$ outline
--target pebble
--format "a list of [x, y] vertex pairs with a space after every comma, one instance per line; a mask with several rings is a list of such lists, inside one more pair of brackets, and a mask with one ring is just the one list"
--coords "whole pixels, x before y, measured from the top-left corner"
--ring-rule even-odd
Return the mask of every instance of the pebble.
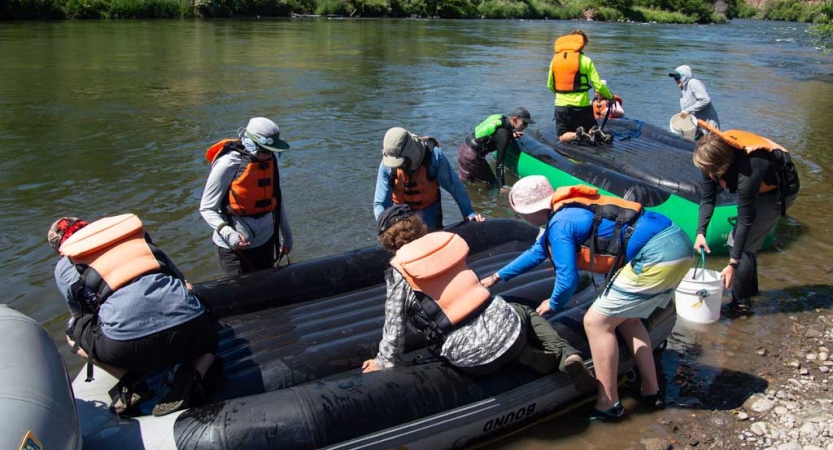
[[767, 426], [766, 422], [754, 422], [750, 427], [751, 432], [758, 436], [762, 436], [766, 434], [767, 434]]
[[778, 446], [778, 450], [802, 450], [802, 448], [800, 444], [794, 441], [790, 441], [792, 442], [785, 443]]
[[818, 355], [818, 359], [821, 361], [828, 361], [829, 357], [829, 353], [825, 351], [820, 351], [820, 353]]
[[748, 419], [749, 417], [747, 413], [743, 412], [739, 412], [736, 417], [740, 421], [744, 421]]
[[809, 353], [806, 355], [806, 359], [809, 361], [813, 361], [817, 359], [817, 355], [814, 353]]

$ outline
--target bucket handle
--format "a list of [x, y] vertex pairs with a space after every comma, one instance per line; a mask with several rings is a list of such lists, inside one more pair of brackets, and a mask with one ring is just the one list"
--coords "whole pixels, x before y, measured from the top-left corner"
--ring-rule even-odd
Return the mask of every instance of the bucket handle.
[[700, 249], [700, 258], [697, 262], [696, 260], [694, 270], [692, 277], [692, 280], [696, 279], [697, 270], [699, 265], [701, 269], [701, 278], [705, 281], [705, 271], [706, 267], [705, 254], [705, 250], [701, 245]]

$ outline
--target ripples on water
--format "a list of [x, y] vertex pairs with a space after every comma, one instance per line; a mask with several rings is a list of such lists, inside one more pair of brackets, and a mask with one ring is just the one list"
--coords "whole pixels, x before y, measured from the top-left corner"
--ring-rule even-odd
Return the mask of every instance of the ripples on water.
[[[465, 134], [487, 115], [525, 105], [541, 127], [552, 118], [552, 97], [545, 84], [554, 38], [580, 26], [591, 36], [587, 51], [613, 91], [624, 98], [627, 115], [664, 127], [678, 108], [679, 91], [666, 74], [682, 63], [693, 65], [695, 76], [706, 83], [725, 128], [746, 128], [769, 136], [793, 150], [802, 176], [803, 193], [778, 232], [777, 251], [760, 256], [764, 313], [740, 324], [724, 320], [699, 333], [679, 326], [680, 339], [701, 342], [704, 362], [718, 366], [744, 363], [742, 356], [728, 362], [717, 349], [782, 331], [781, 311], [795, 312], [830, 303], [828, 259], [833, 246], [832, 215], [828, 200], [833, 160], [829, 148], [833, 135], [833, 63], [811, 46], [805, 25], [747, 21], [718, 26], [687, 26], [521, 21], [319, 20], [6, 23], [0, 30], [0, 52], [4, 57], [3, 82], [0, 86], [0, 138], [5, 156], [0, 162], [0, 209], [0, 269], [8, 303], [43, 322], [59, 341], [67, 311], [51, 279], [55, 256], [45, 244], [44, 233], [54, 218], [69, 214], [92, 218], [129, 211], [139, 214], [156, 240], [194, 282], [216, 277], [214, 249], [197, 209], [209, 164], [203, 157], [206, 146], [230, 136], [253, 115], [273, 117], [292, 146], [281, 158], [282, 185], [296, 240], [292, 260], [301, 261], [376, 243], [371, 205], [384, 130], [395, 125], [438, 138], [446, 155], [456, 164], [456, 150]], [[570, 417], [558, 431], [551, 422], [506, 445], [528, 448], [551, 448], [554, 434], [569, 436], [563, 443], [591, 448], [614, 448], [617, 441], [606, 432], [584, 433], [587, 423]], [[512, 217], [505, 197], [473, 185], [468, 189], [477, 210], [491, 217]], [[452, 200], [445, 194], [447, 222], [461, 219]], [[640, 430], [632, 423], [617, 431], [632, 436]], [[668, 378], [676, 367], [673, 359], [664, 366]], [[633, 419], [646, 427], [651, 417]], [[78, 369], [77, 359], [68, 359], [73, 371]]]

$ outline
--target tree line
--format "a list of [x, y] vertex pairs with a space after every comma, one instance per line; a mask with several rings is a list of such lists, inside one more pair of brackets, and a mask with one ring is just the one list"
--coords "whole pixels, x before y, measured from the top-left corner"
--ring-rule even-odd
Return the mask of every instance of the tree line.
[[829, 44], [833, 0], [812, 3], [796, 0], [778, 0], [767, 3], [763, 9], [756, 9], [742, 0], [725, 0], [725, 11], [715, 12], [714, 0], [7, 0], [0, 5], [0, 20], [53, 19], [103, 19], [277, 17], [316, 15], [321, 16], [470, 19], [590, 19], [601, 21], [628, 21], [690, 24], [695, 23], [721, 23], [734, 18], [753, 18], [788, 21], [815, 22], [814, 32], [822, 45]]

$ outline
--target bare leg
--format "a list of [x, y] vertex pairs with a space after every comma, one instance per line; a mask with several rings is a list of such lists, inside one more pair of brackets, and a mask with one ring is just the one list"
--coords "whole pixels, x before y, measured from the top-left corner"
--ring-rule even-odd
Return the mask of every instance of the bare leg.
[[628, 318], [618, 327], [635, 359], [637, 367], [641, 376], [641, 393], [644, 395], [651, 395], [655, 394], [659, 391], [658, 378], [649, 334], [640, 319], [634, 318]]
[[577, 139], [577, 136], [575, 132], [566, 132], [560, 136], [559, 139], [561, 143], [566, 144], [573, 141]]
[[626, 319], [606, 316], [597, 312], [591, 307], [584, 317], [584, 325], [588, 338], [598, 385], [598, 394], [595, 408], [602, 411], [612, 408], [615, 403], [619, 401], [617, 381], [618, 377], [618, 364], [619, 352], [615, 332], [616, 327]]
[[[123, 369], [118, 368], [107, 365], [98, 361], [93, 361], [93, 364], [118, 379], [120, 379], [124, 376], [127, 371]], [[79, 347], [76, 354], [84, 359], [89, 363], [90, 359], [89, 357], [83, 349]], [[76, 343], [67, 335], [67, 341], [72, 348]]]

